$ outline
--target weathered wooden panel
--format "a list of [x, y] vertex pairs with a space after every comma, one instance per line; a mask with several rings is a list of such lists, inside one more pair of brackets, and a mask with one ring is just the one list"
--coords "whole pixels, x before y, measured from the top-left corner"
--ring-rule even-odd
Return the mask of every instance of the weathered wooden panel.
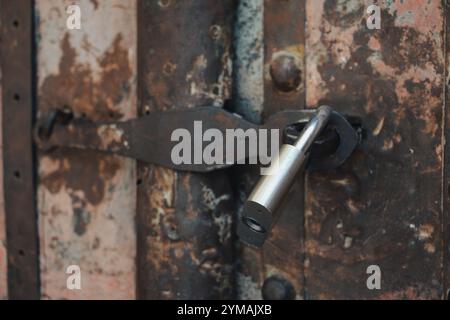
[[[278, 111], [286, 109], [303, 109], [305, 104], [304, 67], [305, 23], [305, 0], [282, 1], [265, 0], [264, 7], [264, 41], [265, 45], [264, 88], [264, 116], [268, 116]], [[303, 256], [304, 246], [303, 242], [304, 228], [303, 210], [304, 206], [303, 174], [300, 174], [297, 180], [289, 192], [280, 210], [280, 216], [262, 250], [263, 254], [264, 270], [263, 297], [270, 299], [290, 299], [303, 297]], [[284, 288], [284, 292], [280, 295], [279, 289], [280, 285]]]
[[[233, 296], [233, 260], [232, 209], [232, 192], [226, 173], [222, 171], [206, 174], [181, 173], [141, 163], [138, 172], [140, 183], [138, 190], [138, 297], [144, 299], [181, 299], [228, 298]], [[152, 111], [176, 108], [190, 108], [203, 105], [220, 108], [231, 93], [231, 61], [230, 56], [233, 13], [233, 0], [216, 1], [139, 1], [139, 80], [140, 116], [151, 116]]]
[[[41, 260], [42, 294], [45, 299], [131, 299], [135, 297], [135, 261], [136, 247], [135, 224], [136, 190], [135, 161], [115, 156], [104, 155], [93, 152], [59, 150], [48, 154], [41, 153], [39, 160], [39, 182], [38, 194]], [[92, 1], [85, 0], [77, 2], [81, 9], [81, 30], [69, 30], [66, 26], [66, 9], [73, 1], [37, 0], [36, 5], [37, 15], [39, 116], [44, 116], [52, 108], [70, 108], [77, 117], [84, 117], [92, 121], [109, 119], [125, 120], [136, 116], [137, 95], [136, 90], [137, 59], [136, 0]], [[77, 265], [81, 268], [82, 290], [67, 290], [66, 285], [66, 268], [71, 265]]]
[[[4, 205], [3, 180], [3, 144], [2, 130], [0, 130], [0, 300], [7, 298], [7, 263], [6, 240], [5, 217]], [[0, 123], [2, 123], [2, 80], [1, 63], [0, 66]], [[0, 55], [1, 57], [2, 40], [0, 36]], [[2, 22], [0, 17], [0, 28], [1, 30]]]
[[[443, 38], [444, 30], [442, 1], [391, 1], [381, 3], [381, 30], [366, 29], [366, 8], [370, 1], [307, 1], [307, 38], [306, 42], [307, 106], [316, 106], [325, 102], [339, 111], [361, 116], [365, 134], [362, 146], [341, 169], [327, 174], [309, 174], [307, 180], [306, 205], [306, 294], [308, 298], [360, 298], [399, 299], [441, 298], [443, 294], [442, 277], [442, 223], [441, 219], [442, 165], [442, 119], [444, 72]], [[381, 290], [368, 290], [366, 268], [370, 265], [379, 265], [382, 275]]]

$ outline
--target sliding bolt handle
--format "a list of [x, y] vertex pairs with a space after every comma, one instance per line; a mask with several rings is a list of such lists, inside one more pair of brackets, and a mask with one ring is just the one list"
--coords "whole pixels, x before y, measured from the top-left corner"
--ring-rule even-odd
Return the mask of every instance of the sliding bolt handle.
[[304, 128], [296, 141], [292, 144], [283, 144], [278, 155], [278, 160], [274, 161], [268, 171], [269, 174], [261, 177], [245, 204], [242, 216], [238, 224], [238, 235], [241, 240], [251, 245], [259, 247], [263, 245], [276, 218], [276, 213], [284, 197], [288, 192], [294, 181], [299, 171], [305, 168], [305, 164], [308, 158], [309, 153], [314, 142], [327, 125], [331, 112], [331, 108], [327, 106], [318, 107], [317, 113], [307, 124]]

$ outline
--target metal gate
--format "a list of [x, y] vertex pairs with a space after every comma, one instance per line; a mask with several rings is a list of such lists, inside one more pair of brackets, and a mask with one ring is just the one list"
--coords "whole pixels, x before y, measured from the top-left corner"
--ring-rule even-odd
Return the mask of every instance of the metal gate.
[[[449, 176], [446, 139], [448, 134], [447, 16], [450, 11], [447, 1], [269, 0], [178, 1], [174, 0], [61, 0], [1, 1], [0, 6], [0, 84], [2, 123], [2, 171], [0, 223], [0, 299], [351, 299], [448, 299], [449, 284]], [[56, 110], [70, 110], [74, 118], [97, 123], [104, 121], [117, 122], [154, 116], [158, 113], [209, 106], [233, 112], [254, 123], [261, 123], [279, 111], [315, 108], [324, 103], [340, 112], [360, 118], [364, 134], [361, 144], [346, 163], [334, 171], [300, 174], [282, 205], [280, 217], [264, 247], [257, 249], [241, 244], [235, 235], [236, 223], [243, 204], [259, 175], [254, 166], [242, 165], [206, 173], [183, 172], [116, 155], [94, 151], [60, 148], [50, 151], [37, 149], [32, 137], [36, 124]], [[367, 286], [368, 267], [376, 265], [381, 272], [381, 289], [370, 290]], [[70, 290], [67, 285], [71, 265], [80, 268], [81, 290]], [[380, 29], [369, 28], [367, 21], [374, 3], [380, 10]], [[74, 5], [81, 15], [80, 29], [68, 27]], [[114, 142], [116, 132], [108, 132], [110, 140]]]

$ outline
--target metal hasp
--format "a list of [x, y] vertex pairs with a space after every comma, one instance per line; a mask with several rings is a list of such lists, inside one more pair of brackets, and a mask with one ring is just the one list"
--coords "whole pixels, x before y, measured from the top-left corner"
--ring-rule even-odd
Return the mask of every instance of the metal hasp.
[[[211, 163], [188, 163], [174, 164], [171, 158], [171, 152], [177, 142], [172, 140], [172, 133], [177, 129], [182, 128], [186, 130], [195, 138], [195, 122], [201, 121], [203, 130], [215, 128], [225, 135], [227, 129], [281, 129], [284, 133], [280, 138], [284, 143], [279, 153], [279, 161], [274, 163], [277, 167], [272, 167], [273, 174], [265, 176], [261, 179], [246, 203], [243, 216], [238, 225], [238, 234], [243, 241], [255, 246], [261, 246], [267, 237], [270, 229], [276, 219], [275, 214], [284, 196], [290, 188], [298, 172], [307, 165], [307, 170], [330, 170], [338, 167], [350, 156], [360, 140], [360, 124], [358, 118], [341, 115], [327, 106], [322, 106], [315, 110], [287, 110], [274, 114], [262, 126], [252, 123], [237, 115], [215, 107], [202, 107], [169, 111], [153, 112], [140, 118], [121, 122], [90, 122], [83, 119], [73, 119], [71, 112], [55, 111], [39, 120], [35, 130], [35, 140], [39, 148], [50, 151], [56, 147], [87, 149], [126, 156], [148, 163], [159, 165], [179, 171], [206, 172], [229, 167], [236, 163], [243, 163], [240, 158], [235, 158], [233, 163], [227, 162], [228, 153], [240, 154], [223, 146], [223, 164]], [[247, 150], [239, 156], [246, 158], [248, 154]]]
[[[205, 172], [229, 167], [236, 163], [243, 163], [239, 157], [232, 163], [225, 161], [228, 157], [228, 153], [240, 154], [223, 146], [223, 164], [209, 163], [188, 163], [174, 164], [171, 158], [171, 152], [176, 143], [172, 139], [172, 133], [179, 128], [186, 130], [195, 138], [195, 122], [200, 121], [204, 130], [213, 128], [225, 135], [227, 129], [281, 129], [284, 133], [280, 138], [285, 142], [280, 150], [278, 159], [269, 170], [273, 173], [261, 178], [245, 205], [243, 216], [238, 225], [238, 234], [243, 241], [255, 246], [262, 246], [274, 221], [276, 212], [284, 196], [290, 188], [297, 174], [308, 163], [308, 170], [329, 170], [340, 166], [351, 154], [360, 140], [359, 123], [358, 119], [339, 114], [327, 106], [322, 106], [316, 110], [290, 110], [279, 112], [270, 117], [264, 125], [257, 125], [248, 121], [237, 115], [216, 107], [202, 107], [169, 111], [153, 112], [146, 116], [128, 121], [118, 122], [100, 122], [94, 123], [81, 119], [73, 120], [70, 112], [56, 111], [39, 120], [35, 130], [35, 140], [39, 148], [50, 151], [56, 147], [96, 150], [131, 157], [147, 163], [155, 164], [180, 171]], [[248, 154], [247, 150], [240, 156], [246, 158]]]
[[[248, 150], [241, 154], [224, 146], [223, 159], [222, 163], [188, 163], [174, 164], [171, 157], [172, 150], [178, 142], [172, 140], [172, 133], [177, 129], [181, 128], [188, 131], [192, 137], [196, 137], [194, 122], [201, 121], [203, 131], [213, 128], [220, 131], [225, 137], [227, 129], [241, 129], [245, 131], [249, 129], [277, 129], [284, 130], [301, 128], [315, 116], [317, 110], [290, 110], [279, 112], [270, 117], [263, 125], [257, 125], [248, 121], [237, 115], [215, 107], [197, 107], [199, 108], [154, 112], [140, 118], [121, 122], [90, 122], [83, 119], [72, 119], [70, 112], [56, 111], [40, 119], [35, 129], [35, 141], [40, 149], [51, 151], [55, 147], [95, 150], [108, 153], [117, 154], [180, 171], [206, 172], [229, 167], [235, 163], [241, 163], [239, 156], [248, 158]], [[323, 151], [315, 163], [316, 168], [334, 167], [344, 161], [352, 150], [348, 150], [348, 144], [340, 144], [333, 156], [323, 156]], [[350, 130], [338, 130], [339, 139], [351, 141], [351, 135], [354, 131], [349, 124]], [[228, 153], [232, 153], [235, 161], [229, 164], [225, 159], [229, 159]], [[335, 118], [341, 119], [332, 111], [330, 121]], [[359, 126], [356, 119], [349, 118], [355, 126]], [[316, 149], [326, 149], [326, 142], [323, 146]], [[337, 124], [337, 128], [344, 127]]]
[[[285, 144], [281, 147], [278, 158], [268, 170], [268, 174], [263, 176], [256, 185], [245, 204], [242, 216], [238, 224], [237, 232], [241, 240], [251, 245], [258, 247], [262, 246], [266, 239], [272, 226], [277, 219], [277, 210], [295, 180], [297, 175], [307, 164], [308, 159], [312, 160], [307, 167], [313, 169], [329, 169], [341, 165], [352, 152], [358, 143], [358, 134], [342, 115], [332, 111], [329, 106], [322, 106], [317, 110], [317, 114], [309, 121], [292, 144]], [[310, 157], [314, 143], [319, 141], [322, 134], [326, 134], [325, 127], [329, 131], [335, 131], [339, 137], [339, 145], [334, 153], [320, 160], [315, 163]]]

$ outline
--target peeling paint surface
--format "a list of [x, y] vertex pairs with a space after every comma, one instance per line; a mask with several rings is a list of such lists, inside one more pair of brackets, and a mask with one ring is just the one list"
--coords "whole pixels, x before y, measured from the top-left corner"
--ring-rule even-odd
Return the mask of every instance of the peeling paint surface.
[[261, 286], [252, 279], [252, 277], [238, 272], [237, 277], [237, 284], [240, 289], [240, 293], [239, 298], [242, 300], [262, 300]]
[[264, 33], [263, 26], [264, 4], [264, 0], [240, 0], [236, 12], [236, 20], [234, 29], [234, 44], [235, 48], [234, 67], [234, 83], [233, 102], [235, 110], [249, 120], [260, 123], [263, 110], [264, 94], [263, 90], [264, 68], [264, 52], [263, 41]]
[[[43, 299], [329, 299], [448, 299], [450, 287], [450, 196], [449, 132], [450, 116], [448, 110], [450, 62], [450, 3], [426, 0], [376, 1], [382, 9], [381, 31], [366, 28], [366, 9], [374, 0], [257, 0], [225, 1], [81, 0], [82, 30], [66, 29], [66, 7], [74, 2], [67, 0], [36, 0], [38, 119], [54, 108], [70, 109], [78, 120], [104, 123], [86, 135], [87, 139], [112, 153], [129, 148], [125, 129], [111, 122], [152, 116], [152, 112], [207, 106], [214, 110], [225, 107], [257, 123], [284, 109], [317, 108], [321, 103], [362, 119], [363, 141], [347, 163], [332, 172], [314, 172], [299, 176], [282, 205], [279, 219], [261, 250], [244, 246], [235, 238], [234, 225], [258, 176], [254, 167], [243, 166], [202, 174], [181, 172], [89, 150], [54, 149], [50, 152], [38, 151], [38, 200], [41, 288]], [[2, 169], [0, 171], [0, 300], [7, 298], [7, 263]], [[381, 290], [368, 290], [366, 268], [378, 264], [382, 273]], [[80, 265], [82, 290], [67, 290], [68, 266]], [[283, 285], [284, 296], [269, 288]], [[0, 169], [2, 165], [2, 140], [0, 135]], [[2, 93], [2, 74], [0, 69], [0, 97]]]
[[[39, 181], [38, 194], [42, 295], [46, 299], [135, 299], [135, 274], [136, 238], [135, 232], [136, 184], [135, 161], [115, 156], [109, 156], [87, 151], [58, 150], [53, 153], [41, 154], [39, 158]], [[39, 114], [44, 115], [52, 108], [70, 108], [77, 118], [82, 117], [91, 120], [126, 120], [136, 116], [136, 69], [137, 59], [136, 0], [101, 2], [79, 1], [82, 15], [82, 30], [70, 30], [66, 28], [66, 8], [72, 1], [36, 1], [38, 40], [38, 70]], [[82, 290], [67, 290], [66, 285], [66, 268], [71, 265], [78, 265], [81, 270], [81, 280]], [[101, 134], [108, 135], [112, 141], [120, 140], [120, 133], [104, 130]]]
[[[439, 299], [443, 295], [441, 211], [442, 129], [442, 111], [444, 76], [443, 37], [443, 9], [440, 1], [381, 1], [381, 30], [368, 30], [365, 21], [365, 10], [370, 3], [366, 1], [307, 1], [306, 80], [307, 106], [312, 107], [325, 103], [342, 112], [362, 117], [366, 136], [361, 146], [341, 169], [335, 172], [309, 174], [307, 178], [306, 203], [306, 248], [305, 275], [307, 280], [306, 297], [313, 299]], [[364, 282], [367, 278], [366, 269], [371, 264], [379, 265], [382, 272], [382, 290], [367, 290]], [[341, 181], [335, 185], [329, 181]]]
[[230, 296], [233, 287], [232, 278], [232, 244], [231, 229], [232, 223], [230, 211], [231, 200], [227, 189], [227, 185], [215, 180], [214, 175], [219, 180], [224, 181], [225, 176], [215, 174], [196, 175], [181, 173], [176, 173], [171, 170], [156, 167], [149, 170], [145, 169], [141, 178], [143, 182], [141, 186], [148, 186], [148, 196], [142, 199], [147, 202], [141, 205], [152, 210], [146, 219], [146, 239], [145, 245], [146, 251], [144, 269], [153, 271], [145, 276], [149, 284], [143, 283], [142, 289], [147, 297], [165, 299], [200, 299], [205, 296], [219, 298]]
[[[138, 189], [138, 299], [224, 299], [233, 297], [234, 287], [234, 238], [232, 228], [232, 190], [226, 172], [220, 171], [204, 174], [182, 173], [140, 162], [138, 170], [140, 183]], [[198, 106], [222, 107], [231, 94], [231, 54], [233, 1], [169, 1], [165, 2], [145, 1], [140, 2], [138, 22], [140, 75], [139, 84], [140, 115], [151, 117], [153, 111], [200, 107]]]

